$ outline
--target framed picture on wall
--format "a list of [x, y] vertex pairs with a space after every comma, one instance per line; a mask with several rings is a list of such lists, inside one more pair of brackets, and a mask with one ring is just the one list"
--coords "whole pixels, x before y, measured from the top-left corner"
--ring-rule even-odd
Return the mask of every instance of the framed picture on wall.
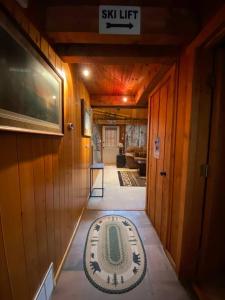
[[63, 80], [57, 72], [42, 55], [38, 48], [15, 26], [13, 22], [0, 11], [0, 103], [0, 130], [6, 130], [58, 135], [63, 135]]
[[92, 112], [90, 107], [88, 107], [84, 99], [81, 99], [81, 119], [82, 135], [86, 137], [91, 137], [92, 133]]

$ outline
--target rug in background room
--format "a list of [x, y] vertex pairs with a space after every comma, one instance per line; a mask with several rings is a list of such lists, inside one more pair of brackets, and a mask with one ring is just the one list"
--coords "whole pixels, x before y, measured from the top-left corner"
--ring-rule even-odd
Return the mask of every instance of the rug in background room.
[[118, 175], [120, 184], [120, 186], [138, 186], [145, 187], [146, 185], [146, 177], [140, 177], [138, 173], [138, 171], [118, 171]]
[[85, 273], [88, 279], [95, 287], [104, 292], [112, 294], [119, 294], [127, 292], [137, 286], [144, 278], [146, 271], [146, 254], [140, 237], [136, 227], [130, 220], [124, 217], [115, 215], [107, 215], [96, 220], [92, 223], [87, 236], [83, 259]]

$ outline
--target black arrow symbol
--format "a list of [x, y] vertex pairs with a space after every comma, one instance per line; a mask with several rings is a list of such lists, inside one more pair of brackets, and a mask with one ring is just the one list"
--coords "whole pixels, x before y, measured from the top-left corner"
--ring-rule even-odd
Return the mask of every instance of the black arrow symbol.
[[112, 28], [112, 27], [116, 28], [114, 27], [119, 28], [127, 28], [131, 29], [135, 26], [131, 23], [124, 24], [120, 24], [118, 23], [119, 24], [113, 23], [106, 23], [106, 28]]

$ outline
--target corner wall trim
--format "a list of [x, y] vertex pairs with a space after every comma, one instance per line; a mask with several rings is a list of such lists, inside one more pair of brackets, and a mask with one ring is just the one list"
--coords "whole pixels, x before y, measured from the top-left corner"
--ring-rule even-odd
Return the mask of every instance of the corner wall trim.
[[60, 264], [56, 272], [56, 274], [54, 278], [54, 284], [56, 285], [58, 279], [61, 272], [62, 267], [69, 251], [74, 238], [80, 223], [82, 217], [86, 208], [84, 206], [82, 210], [82, 211], [75, 226], [73, 233], [71, 237], [68, 245], [65, 252]]

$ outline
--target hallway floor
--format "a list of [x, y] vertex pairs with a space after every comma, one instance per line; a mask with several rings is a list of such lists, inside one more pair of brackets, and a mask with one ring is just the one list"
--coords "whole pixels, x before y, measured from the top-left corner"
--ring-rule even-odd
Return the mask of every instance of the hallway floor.
[[[99, 197], [95, 198], [95, 197], [90, 198], [88, 204], [87, 209], [104, 210], [145, 210], [146, 192], [146, 187], [136, 187], [120, 186], [117, 171], [122, 170], [134, 171], [129, 169], [120, 169], [115, 166], [105, 166], [104, 173], [104, 198]], [[101, 172], [98, 173], [94, 187], [101, 187]], [[96, 191], [96, 193], [101, 193], [101, 191]]]
[[[82, 300], [91, 300], [116, 299], [121, 300], [125, 299], [160, 300], [188, 300], [193, 299], [180, 284], [164, 252], [161, 244], [153, 227], [144, 211], [102, 211], [86, 210], [82, 218], [81, 222], [57, 283], [53, 296], [53, 300]], [[147, 257], [147, 272], [142, 282], [134, 289], [126, 293], [119, 295], [113, 295], [104, 293], [95, 288], [87, 279], [83, 270], [83, 254], [85, 242], [88, 230], [92, 222], [97, 218], [108, 214], [115, 214], [122, 215], [131, 219], [137, 227], [143, 242]]]

